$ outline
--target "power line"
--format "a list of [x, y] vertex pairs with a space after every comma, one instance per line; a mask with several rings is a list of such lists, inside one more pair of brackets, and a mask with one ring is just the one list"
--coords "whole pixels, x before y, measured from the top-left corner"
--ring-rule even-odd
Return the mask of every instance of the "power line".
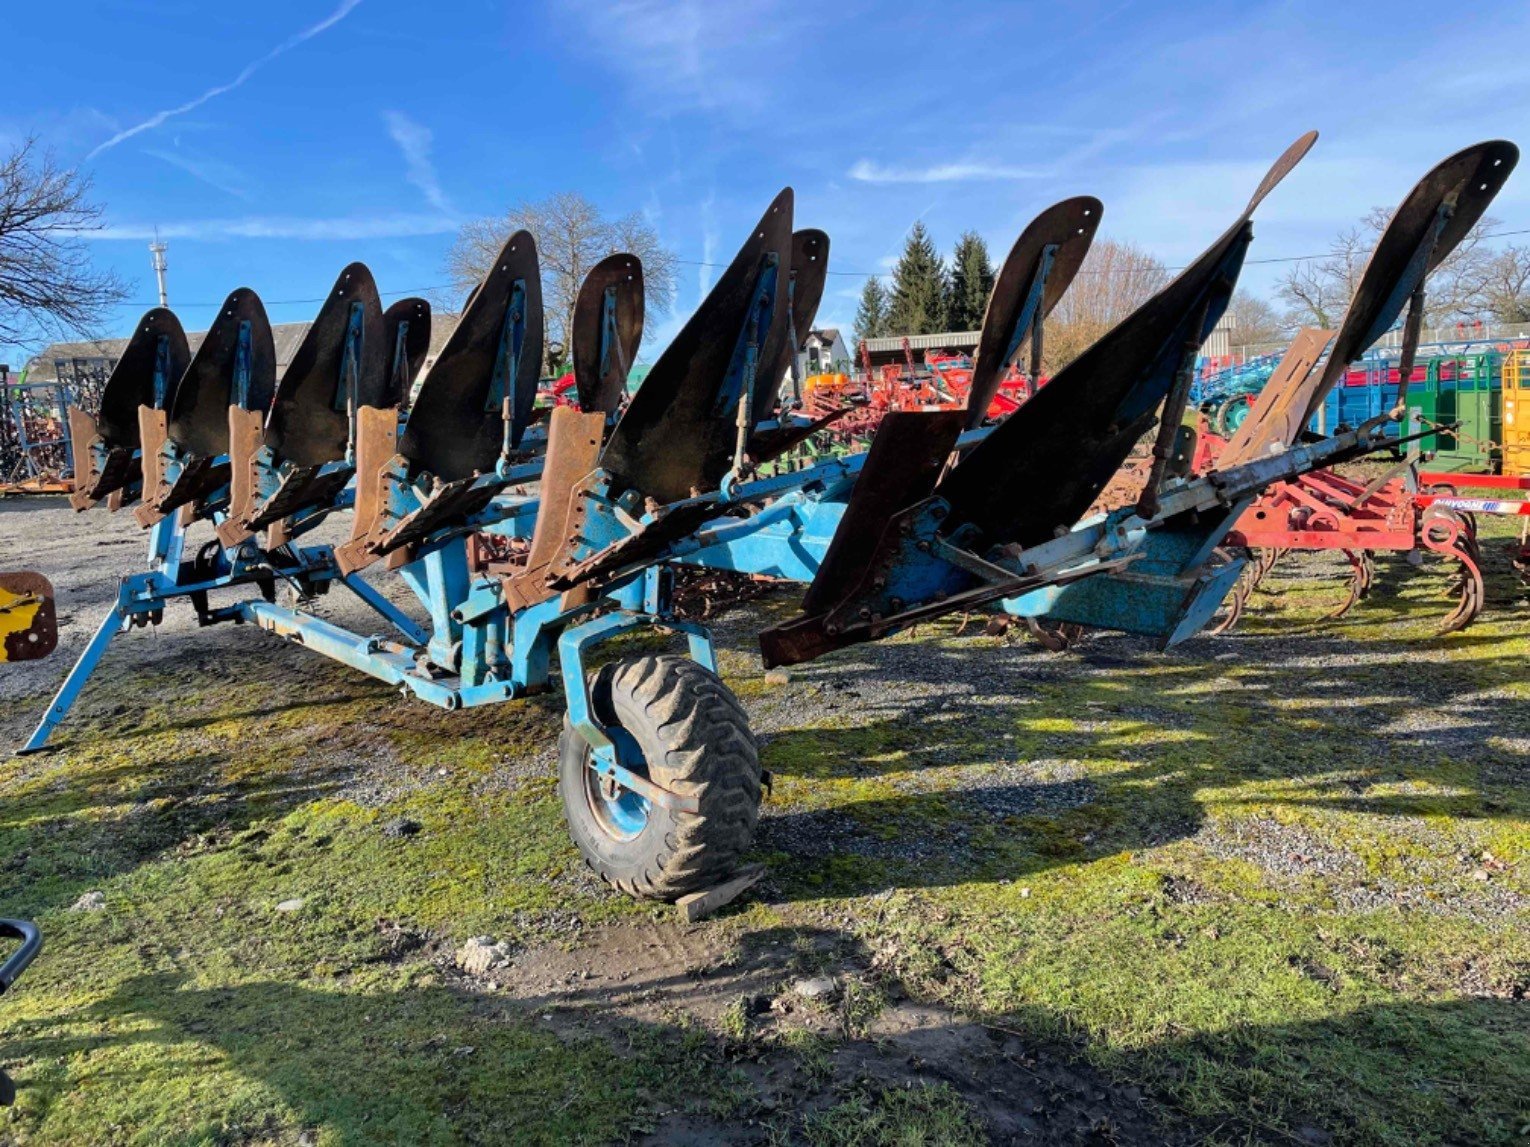
[[[1282, 264], [1326, 259], [1334, 256], [1332, 251], [1316, 254], [1245, 260], [1244, 266]], [[399, 297], [411, 295], [421, 295], [436, 291], [457, 289], [457, 284], [441, 283], [425, 287], [380, 292], [381, 297]], [[1080, 274], [1155, 274], [1185, 270], [1185, 265], [1160, 268], [1154, 267], [1117, 270], [1106, 272], [1085, 270]], [[320, 296], [315, 298], [262, 300], [266, 306], [296, 305], [310, 305], [323, 303], [328, 296]], [[1530, 228], [1489, 233], [1479, 237], [1482, 241], [1530, 234]], [[884, 275], [888, 272], [839, 271], [829, 270], [826, 274], [865, 279]], [[732, 264], [683, 259], [675, 259], [677, 264], [718, 269], [724, 269]], [[203, 307], [221, 307], [225, 299], [214, 302], [177, 302], [177, 308]], [[124, 303], [120, 306], [135, 306], [152, 307], [159, 304], [152, 302]]]

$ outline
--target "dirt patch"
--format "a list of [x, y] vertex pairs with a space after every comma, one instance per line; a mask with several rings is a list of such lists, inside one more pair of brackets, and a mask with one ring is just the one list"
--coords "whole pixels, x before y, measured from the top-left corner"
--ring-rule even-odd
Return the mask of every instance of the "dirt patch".
[[[849, 1093], [944, 1084], [963, 1099], [994, 1142], [1159, 1144], [1196, 1141], [1203, 1134], [1134, 1087], [1118, 1085], [1078, 1060], [1071, 1050], [1032, 1037], [1019, 1026], [974, 1021], [942, 1006], [912, 1000], [849, 933], [828, 929], [782, 927], [746, 932], [728, 920], [691, 928], [655, 920], [582, 933], [573, 943], [539, 946], [517, 954], [510, 968], [486, 976], [503, 996], [571, 1039], [596, 1034], [620, 1043], [635, 1029], [678, 1024], [703, 1027], [716, 1051], [733, 1064], [751, 1088], [744, 1119], [718, 1119], [683, 1111], [666, 1113], [644, 1142], [706, 1144], [777, 1142]], [[832, 981], [833, 990], [817, 997], [812, 990], [819, 981]]]

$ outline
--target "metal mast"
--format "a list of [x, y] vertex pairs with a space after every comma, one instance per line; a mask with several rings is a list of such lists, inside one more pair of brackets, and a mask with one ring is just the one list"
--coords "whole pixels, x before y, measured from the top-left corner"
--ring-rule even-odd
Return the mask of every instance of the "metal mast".
[[160, 307], [168, 307], [166, 281], [167, 263], [165, 257], [168, 245], [160, 240], [156, 227], [154, 240], [149, 246], [152, 258], [152, 265], [156, 275], [158, 285], [159, 303]]

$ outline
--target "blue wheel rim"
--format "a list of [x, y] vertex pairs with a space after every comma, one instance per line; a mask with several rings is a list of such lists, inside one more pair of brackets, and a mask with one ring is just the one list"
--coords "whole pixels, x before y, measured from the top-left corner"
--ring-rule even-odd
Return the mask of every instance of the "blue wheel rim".
[[[591, 754], [585, 770], [586, 799], [592, 814], [603, 831], [614, 840], [631, 841], [640, 835], [649, 823], [652, 807], [647, 798], [608, 779], [595, 770]], [[617, 745], [618, 757], [624, 767], [642, 776], [647, 776], [646, 762], [636, 741], [621, 729], [613, 727], [610, 732]]]

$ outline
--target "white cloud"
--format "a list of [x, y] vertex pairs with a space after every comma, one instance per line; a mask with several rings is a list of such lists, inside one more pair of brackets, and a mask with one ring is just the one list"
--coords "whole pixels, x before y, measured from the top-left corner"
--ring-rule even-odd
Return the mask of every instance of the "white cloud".
[[90, 159], [130, 138], [161, 125], [173, 117], [187, 113], [217, 97], [239, 88], [268, 63], [338, 23], [360, 4], [363, 0], [341, 0], [340, 4], [328, 17], [296, 33], [270, 51], [245, 66], [232, 81], [208, 89], [193, 99], [177, 106], [156, 112], [144, 120], [115, 134], [89, 152], [86, 158]]
[[384, 119], [390, 136], [401, 152], [406, 164], [406, 179], [421, 191], [429, 205], [444, 214], [452, 214], [452, 209], [441, 187], [431, 155], [433, 135], [430, 130], [401, 112], [389, 111], [384, 113]]
[[[157, 232], [162, 238], [207, 241], [254, 238], [311, 241], [401, 238], [448, 233], [457, 230], [457, 221], [444, 215], [424, 214], [392, 214], [360, 217], [311, 218], [281, 216], [253, 216], [185, 221], [157, 225]], [[82, 238], [93, 240], [146, 240], [156, 233], [156, 225], [129, 223], [111, 226], [81, 234]]]
[[849, 177], [860, 182], [882, 184], [962, 182], [980, 180], [1003, 180], [1012, 181], [1042, 178], [1050, 174], [1046, 170], [1019, 166], [973, 162], [947, 162], [924, 167], [898, 167], [878, 164], [862, 158], [852, 166], [848, 173]]
[[240, 199], [249, 200], [250, 195], [245, 186], [244, 174], [237, 168], [217, 160], [192, 157], [180, 152], [145, 149], [145, 153], [184, 171], [199, 181]]
[[715, 187], [702, 203], [700, 209], [701, 220], [703, 229], [703, 245], [701, 265], [698, 269], [698, 299], [703, 298], [710, 289], [715, 276], [715, 269], [712, 265], [716, 260], [719, 239], [715, 215]]
[[741, 107], [752, 109], [767, 105], [781, 80], [780, 58], [775, 50], [788, 44], [802, 18], [801, 11], [781, 0], [739, 0], [725, 4], [707, 0], [561, 0], [556, 6], [581, 26], [577, 43], [587, 43], [636, 87], [650, 107], [660, 111]]

